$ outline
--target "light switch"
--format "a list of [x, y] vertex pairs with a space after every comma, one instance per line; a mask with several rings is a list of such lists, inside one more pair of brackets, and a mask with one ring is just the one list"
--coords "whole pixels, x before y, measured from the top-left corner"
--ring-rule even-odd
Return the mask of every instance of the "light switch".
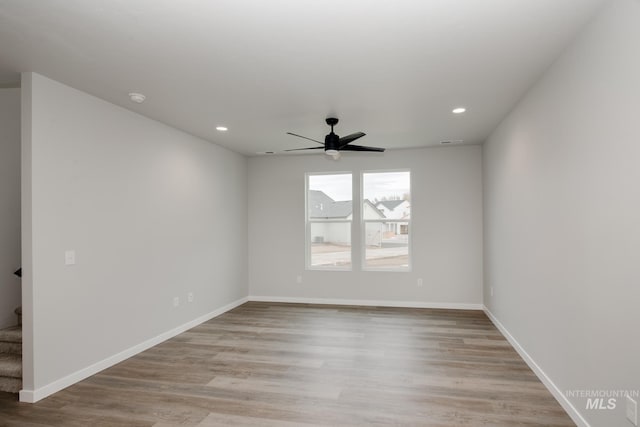
[[76, 255], [74, 250], [68, 250], [66, 251], [65, 252], [65, 265], [75, 265], [76, 263]]

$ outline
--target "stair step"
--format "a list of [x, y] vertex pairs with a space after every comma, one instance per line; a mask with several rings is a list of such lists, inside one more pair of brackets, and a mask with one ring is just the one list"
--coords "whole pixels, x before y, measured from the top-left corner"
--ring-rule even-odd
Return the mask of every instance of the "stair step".
[[0, 377], [0, 392], [18, 393], [22, 388], [22, 380], [19, 378], [4, 377]]
[[0, 330], [0, 342], [18, 343], [22, 343], [22, 328], [19, 326], [15, 326], [9, 328]]
[[0, 354], [6, 354], [6, 353], [10, 354], [21, 355], [22, 353], [22, 344], [20, 343], [6, 342], [1, 342], [0, 340]]
[[18, 393], [22, 388], [22, 328], [17, 326], [0, 330], [0, 392]]
[[22, 360], [21, 356], [12, 354], [0, 354], [0, 377], [8, 377], [22, 379]]

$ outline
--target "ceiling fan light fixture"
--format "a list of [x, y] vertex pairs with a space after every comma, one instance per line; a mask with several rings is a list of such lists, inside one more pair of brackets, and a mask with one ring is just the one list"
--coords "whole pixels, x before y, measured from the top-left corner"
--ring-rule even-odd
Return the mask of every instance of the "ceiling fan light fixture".
[[325, 149], [325, 154], [332, 156], [334, 156], [338, 154], [338, 150], [334, 149], [327, 149], [326, 151]]

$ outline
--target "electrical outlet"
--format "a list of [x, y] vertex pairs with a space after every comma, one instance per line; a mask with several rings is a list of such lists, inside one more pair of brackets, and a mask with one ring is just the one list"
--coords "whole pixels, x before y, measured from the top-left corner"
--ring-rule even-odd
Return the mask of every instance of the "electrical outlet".
[[193, 292], [189, 292], [187, 298], [188, 302], [191, 303], [194, 301], [194, 296]]
[[76, 261], [76, 257], [75, 252], [74, 250], [66, 250], [65, 253], [65, 265], [75, 265]]
[[490, 288], [490, 296], [493, 297], [494, 295], [494, 289], [492, 285]]
[[302, 276], [298, 275], [296, 278], [296, 283], [298, 284], [302, 284]]
[[173, 305], [174, 307], [178, 307], [180, 303], [180, 301], [179, 297], [174, 297], [173, 300]]
[[418, 278], [417, 281], [417, 287], [423, 287], [423, 280], [422, 278]]
[[626, 418], [630, 421], [636, 426], [638, 426], [637, 409], [637, 402], [628, 395], [626, 397]]

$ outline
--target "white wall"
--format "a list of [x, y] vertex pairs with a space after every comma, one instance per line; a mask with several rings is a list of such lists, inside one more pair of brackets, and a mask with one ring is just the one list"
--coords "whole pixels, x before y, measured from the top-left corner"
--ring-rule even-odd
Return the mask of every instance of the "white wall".
[[[441, 305], [482, 304], [482, 239], [481, 146], [460, 146], [388, 151], [384, 155], [347, 153], [337, 162], [321, 154], [293, 156], [257, 157], [249, 159], [249, 273], [250, 295], [274, 298], [298, 298], [384, 301], [390, 303], [409, 302], [419, 305]], [[354, 175], [354, 187], [359, 188], [359, 173], [364, 170], [402, 169], [410, 168], [412, 175], [412, 208], [413, 270], [409, 272], [364, 272], [359, 269], [360, 249], [354, 244], [355, 270], [349, 272], [305, 271], [305, 196], [305, 172], [352, 171]], [[416, 287], [418, 277], [424, 280], [424, 287]], [[303, 284], [296, 284], [297, 275], [302, 276]], [[358, 202], [353, 207], [359, 209]]]
[[0, 88], [0, 329], [14, 325], [18, 322], [13, 310], [21, 304], [21, 293], [20, 280], [12, 274], [20, 265], [21, 252], [20, 245], [20, 88]]
[[[593, 22], [503, 122], [484, 146], [485, 246], [485, 304], [562, 392], [577, 389], [600, 390], [640, 389], [640, 345], [638, 328], [640, 321], [640, 102], [640, 2], [633, 0], [616, 0]], [[625, 419], [623, 399], [618, 399], [616, 410], [585, 410], [586, 398], [571, 398], [571, 403], [592, 426], [631, 426]]]
[[[26, 266], [29, 270], [25, 282], [25, 316], [32, 318], [25, 329], [29, 355], [25, 358], [25, 389], [33, 391], [47, 390], [82, 369], [247, 296], [247, 162], [244, 157], [36, 74], [24, 73], [23, 77], [24, 189], [26, 200], [23, 206]], [[77, 265], [64, 266], [64, 252], [70, 248], [76, 251]], [[193, 304], [185, 302], [189, 291], [196, 295]], [[177, 296], [181, 301], [180, 307], [173, 307], [172, 300]]]

